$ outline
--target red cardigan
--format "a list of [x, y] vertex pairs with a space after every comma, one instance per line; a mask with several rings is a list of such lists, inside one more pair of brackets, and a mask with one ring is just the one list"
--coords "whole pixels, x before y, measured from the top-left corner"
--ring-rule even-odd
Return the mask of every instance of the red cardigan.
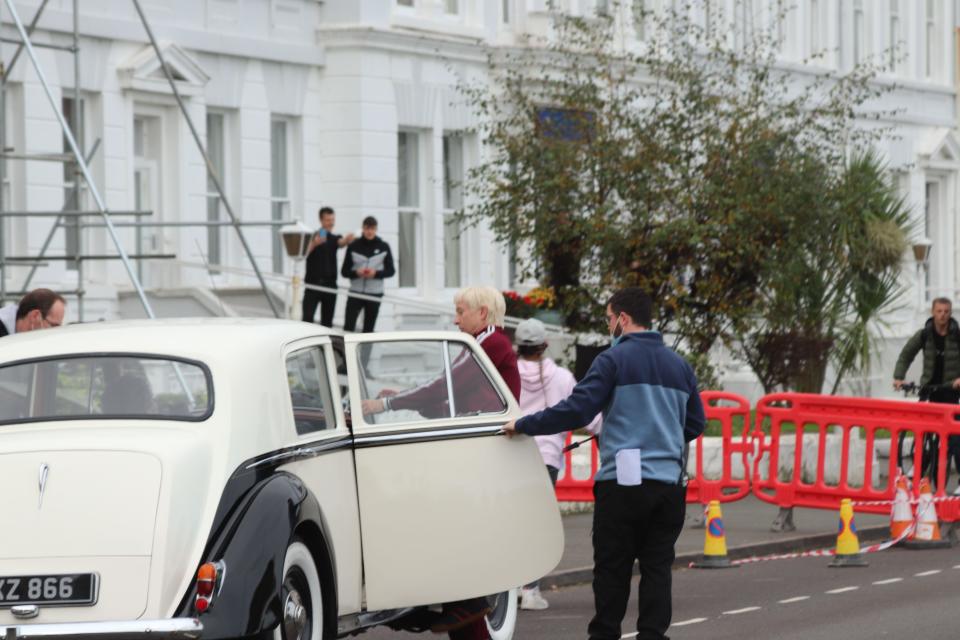
[[[451, 376], [454, 381], [454, 397], [458, 416], [489, 412], [501, 402], [485, 379], [485, 375], [468, 350], [464, 352], [451, 364]], [[416, 411], [429, 418], [438, 418], [449, 414], [446, 376], [441, 376], [423, 385], [388, 397], [386, 401], [388, 409], [406, 409]], [[478, 341], [505, 381], [514, 397], [518, 400], [521, 386], [517, 360], [509, 339], [502, 330], [491, 326], [475, 336]]]

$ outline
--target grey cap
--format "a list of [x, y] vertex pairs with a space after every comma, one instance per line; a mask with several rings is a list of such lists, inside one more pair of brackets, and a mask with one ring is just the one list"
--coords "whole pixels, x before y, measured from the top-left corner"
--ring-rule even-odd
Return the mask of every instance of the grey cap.
[[518, 345], [523, 346], [538, 346], [546, 343], [546, 330], [545, 326], [541, 321], [534, 318], [530, 318], [523, 321], [518, 325], [515, 334], [515, 340]]

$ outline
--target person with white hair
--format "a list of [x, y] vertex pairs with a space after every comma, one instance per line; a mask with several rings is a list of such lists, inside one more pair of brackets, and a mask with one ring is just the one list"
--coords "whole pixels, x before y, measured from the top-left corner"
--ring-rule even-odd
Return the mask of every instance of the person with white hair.
[[[516, 399], [520, 400], [521, 386], [516, 356], [509, 338], [503, 330], [506, 306], [502, 293], [491, 286], [475, 286], [462, 289], [454, 296], [455, 312], [455, 323], [460, 330], [473, 336], [484, 350]], [[486, 597], [443, 604], [443, 611], [430, 627], [434, 633], [449, 633], [451, 640], [487, 640], [489, 636], [484, 616], [492, 610]], [[448, 401], [446, 377], [439, 378], [404, 393], [381, 392], [381, 397], [362, 400], [362, 411], [366, 415], [395, 410], [410, 410], [431, 413]], [[470, 384], [470, 375], [483, 375], [481, 370], [473, 365], [467, 351], [462, 359], [451, 363], [451, 374], [457, 388], [472, 389], [476, 391], [457, 401], [458, 410], [470, 411], [491, 406], [485, 396], [488, 385]]]

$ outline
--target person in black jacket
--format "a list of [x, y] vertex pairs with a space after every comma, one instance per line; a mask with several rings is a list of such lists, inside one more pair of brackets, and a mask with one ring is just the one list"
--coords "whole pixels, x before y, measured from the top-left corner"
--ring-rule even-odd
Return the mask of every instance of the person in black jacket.
[[[330, 207], [324, 207], [319, 210], [321, 228], [313, 237], [307, 251], [305, 284], [337, 289], [337, 253], [339, 249], [350, 244], [356, 238], [352, 233], [342, 236], [333, 233], [336, 218], [334, 210]], [[337, 297], [336, 293], [316, 290], [307, 288], [304, 293], [302, 304], [302, 320], [313, 323], [318, 303], [321, 308], [320, 324], [327, 327], [332, 327]]]
[[[348, 246], [341, 272], [342, 276], [350, 278], [350, 292], [381, 298], [384, 292], [384, 279], [395, 275], [395, 270], [390, 246], [383, 240], [377, 236], [378, 222], [374, 217], [368, 216], [362, 222], [362, 236]], [[364, 316], [363, 332], [368, 333], [373, 332], [379, 311], [380, 302], [352, 297], [347, 299], [344, 327], [346, 331], [355, 331], [357, 321], [361, 310]]]

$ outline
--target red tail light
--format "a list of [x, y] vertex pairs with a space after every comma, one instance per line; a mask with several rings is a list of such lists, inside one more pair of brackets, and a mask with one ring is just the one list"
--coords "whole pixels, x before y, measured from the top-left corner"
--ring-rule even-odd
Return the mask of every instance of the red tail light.
[[218, 592], [221, 585], [225, 571], [225, 566], [222, 562], [206, 563], [199, 567], [196, 578], [196, 589], [197, 593], [195, 601], [195, 607], [198, 613], [204, 613], [211, 607], [213, 600]]

